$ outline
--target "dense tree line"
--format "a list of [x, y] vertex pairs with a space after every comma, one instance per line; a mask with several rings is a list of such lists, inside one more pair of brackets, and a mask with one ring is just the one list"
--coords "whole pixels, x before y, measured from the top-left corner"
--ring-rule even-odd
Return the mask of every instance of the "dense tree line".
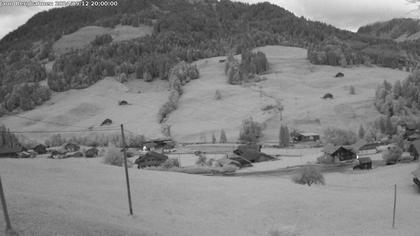
[[265, 54], [261, 52], [256, 52], [256, 53], [249, 51], [251, 50], [244, 49], [241, 55], [241, 62], [235, 59], [233, 55], [229, 55], [226, 60], [225, 69], [225, 73], [228, 78], [228, 83], [233, 84], [239, 84], [244, 81], [248, 81], [253, 76], [267, 72], [269, 68], [269, 64]]
[[15, 135], [15, 134], [10, 132], [10, 130], [3, 125], [0, 125], [0, 146], [2, 147], [6, 146], [11, 147], [15, 147], [20, 146], [18, 139]]
[[158, 116], [158, 122], [163, 123], [170, 113], [177, 109], [179, 100], [183, 92], [182, 86], [192, 80], [199, 78], [199, 72], [196, 65], [192, 65], [185, 62], [180, 62], [170, 70], [169, 76], [169, 80], [170, 94], [166, 103], [162, 105], [163, 106], [159, 109]]
[[402, 69], [412, 69], [416, 66], [417, 62], [407, 55], [416, 56], [420, 54], [411, 50], [408, 50], [408, 46], [405, 47], [391, 40], [379, 39], [359, 36], [348, 39], [341, 39], [335, 36], [333, 36], [323, 41], [323, 42], [311, 45], [308, 50], [308, 58], [311, 63], [338, 66], [342, 66], [363, 64], [368, 65], [374, 64], [386, 67]]
[[404, 116], [415, 115], [419, 114], [420, 108], [420, 71], [414, 71], [414, 72], [401, 82], [402, 81], [396, 81], [393, 86], [390, 82], [385, 81], [377, 87], [375, 95], [375, 105], [379, 112], [387, 116]]

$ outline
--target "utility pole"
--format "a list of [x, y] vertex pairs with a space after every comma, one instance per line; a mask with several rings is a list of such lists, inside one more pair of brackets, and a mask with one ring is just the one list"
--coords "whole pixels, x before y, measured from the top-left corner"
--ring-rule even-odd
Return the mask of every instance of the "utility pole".
[[2, 207], [6, 224], [6, 235], [18, 235], [12, 228], [10, 220], [8, 213], [6, 201], [5, 196], [3, 189], [1, 178], [1, 175], [0, 177], [0, 195]]
[[126, 144], [125, 140], [124, 129], [123, 124], [121, 124], [121, 128], [122, 142], [123, 147], [124, 163], [125, 174], [127, 187], [128, 201], [129, 205], [129, 209], [130, 215], [133, 215], [132, 203], [131, 198], [131, 193], [129, 179], [127, 161]]

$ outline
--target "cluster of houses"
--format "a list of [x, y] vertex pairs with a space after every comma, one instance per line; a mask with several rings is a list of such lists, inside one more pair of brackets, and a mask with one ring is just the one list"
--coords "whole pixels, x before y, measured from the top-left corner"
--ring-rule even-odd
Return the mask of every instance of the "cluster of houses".
[[6, 146], [0, 146], [0, 157], [23, 158], [34, 158], [40, 155], [45, 155], [45, 157], [55, 159], [61, 159], [75, 157], [89, 157], [87, 158], [97, 157], [99, 153], [98, 149], [94, 147], [87, 148], [86, 150], [81, 150], [79, 145], [72, 143], [66, 143], [59, 147], [50, 148], [43, 144], [39, 144], [34, 147], [29, 149], [24, 147], [20, 145], [16, 145], [12, 147]]

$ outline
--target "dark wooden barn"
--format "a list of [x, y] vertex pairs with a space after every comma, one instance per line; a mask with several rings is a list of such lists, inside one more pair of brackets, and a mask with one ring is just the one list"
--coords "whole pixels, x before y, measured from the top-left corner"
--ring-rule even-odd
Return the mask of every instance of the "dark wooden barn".
[[321, 98], [324, 99], [333, 99], [333, 95], [331, 93], [327, 93]]
[[107, 118], [107, 119], [104, 120], [101, 124], [101, 126], [107, 125], [111, 125], [112, 124], [112, 120]]
[[327, 155], [328, 155], [332, 157], [337, 161], [347, 161], [356, 159], [357, 157], [356, 151], [351, 147], [345, 146], [336, 146], [329, 144], [325, 146], [324, 145], [323, 152]]
[[336, 78], [343, 77], [344, 77], [344, 74], [342, 72], [338, 72], [335, 76]]
[[42, 144], [40, 144], [36, 146], [32, 149], [36, 152], [36, 153], [40, 155], [48, 153], [47, 152], [47, 147], [44, 145]]

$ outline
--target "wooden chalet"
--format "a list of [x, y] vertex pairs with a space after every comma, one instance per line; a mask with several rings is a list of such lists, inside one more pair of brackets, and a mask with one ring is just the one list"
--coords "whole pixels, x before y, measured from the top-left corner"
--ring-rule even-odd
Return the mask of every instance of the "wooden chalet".
[[341, 145], [342, 146], [337, 146], [329, 144], [327, 144], [323, 149], [322, 151], [327, 155], [328, 155], [334, 158], [334, 160], [342, 161], [346, 161], [353, 160], [357, 158], [357, 156], [356, 152], [353, 147], [349, 146], [345, 146]]
[[362, 139], [352, 145], [351, 146], [355, 152], [359, 155], [366, 155], [375, 154], [378, 152], [377, 147], [381, 144], [377, 143], [368, 143], [366, 140]]
[[168, 156], [152, 151], [150, 151], [145, 154], [140, 156], [139, 158], [135, 160], [135, 164], [137, 164], [139, 169], [142, 168], [150, 166], [158, 166], [165, 162], [168, 158]]

